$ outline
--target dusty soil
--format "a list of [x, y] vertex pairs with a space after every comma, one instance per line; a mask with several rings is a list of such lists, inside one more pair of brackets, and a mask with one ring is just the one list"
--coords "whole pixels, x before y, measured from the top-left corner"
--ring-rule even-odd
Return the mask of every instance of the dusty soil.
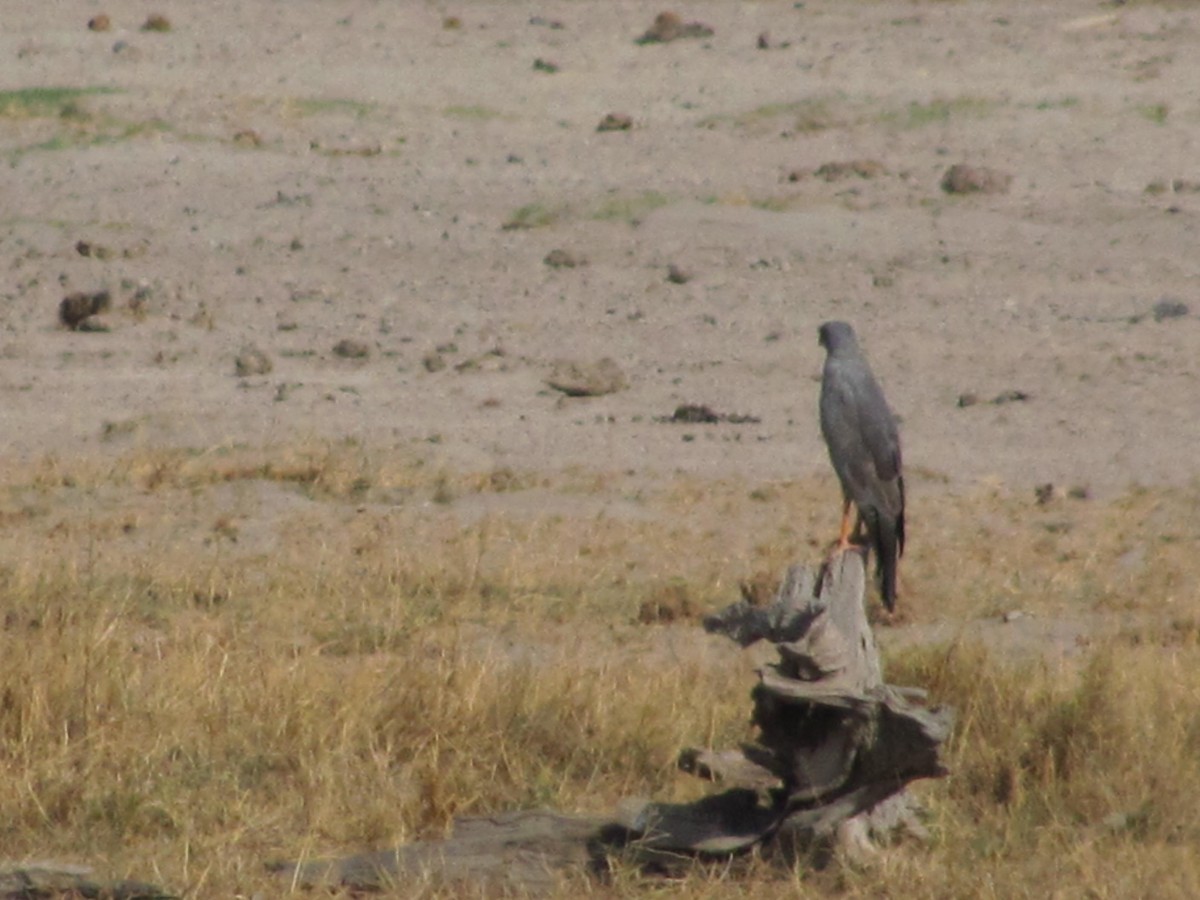
[[[342, 437], [468, 469], [601, 470], [789, 480], [828, 468], [816, 427], [819, 322], [836, 316], [853, 322], [899, 415], [911, 479], [960, 489], [993, 477], [1021, 491], [1046, 481], [1107, 492], [1135, 483], [1186, 483], [1200, 468], [1200, 297], [1196, 297], [1200, 114], [1199, 11], [1189, 5], [1066, 3], [695, 3], [680, 12], [713, 28], [713, 36], [637, 45], [661, 7], [644, 3], [408, 4], [224, 1], [161, 7], [170, 31], [143, 31], [144, 3], [7, 3], [0, 49], [4, 88], [104, 88], [45, 111], [10, 107], [0, 119], [0, 150], [7, 158], [0, 240], [4, 310], [0, 370], [7, 454], [124, 454], [132, 444], [199, 448]], [[607, 396], [570, 399], [545, 384], [557, 361], [588, 362], [615, 359], [629, 386]], [[55, 318], [66, 294], [111, 290], [106, 333], [69, 332]], [[940, 181], [956, 162], [1012, 175], [1007, 192], [946, 194]], [[655, 421], [688, 402], [759, 421], [679, 426]], [[250, 345], [270, 358], [269, 373], [237, 378], [234, 358]], [[612, 112], [631, 116], [631, 130], [596, 131]], [[365, 343], [366, 358], [333, 351], [344, 338]], [[581, 265], [545, 265], [552, 250], [564, 250]], [[1155, 320], [1154, 306], [1165, 299], [1184, 315]], [[102, 10], [112, 30], [86, 28]], [[1027, 400], [987, 402], [1015, 390]]]

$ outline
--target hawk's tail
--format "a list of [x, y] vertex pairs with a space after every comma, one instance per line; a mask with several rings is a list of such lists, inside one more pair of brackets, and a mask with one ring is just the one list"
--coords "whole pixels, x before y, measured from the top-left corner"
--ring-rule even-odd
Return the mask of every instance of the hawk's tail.
[[897, 594], [897, 576], [898, 560], [903, 548], [903, 514], [896, 519], [873, 510], [870, 532], [876, 555], [876, 576], [884, 605], [889, 612], [894, 612]]

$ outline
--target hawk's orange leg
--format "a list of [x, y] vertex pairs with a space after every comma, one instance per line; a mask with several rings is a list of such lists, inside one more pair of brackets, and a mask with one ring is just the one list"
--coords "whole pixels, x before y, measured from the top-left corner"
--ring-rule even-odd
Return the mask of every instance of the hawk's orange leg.
[[843, 506], [843, 511], [839, 535], [834, 553], [842, 553], [849, 549], [852, 545], [851, 536], [857, 523], [852, 518], [851, 512], [853, 505], [851, 499], [844, 499]]

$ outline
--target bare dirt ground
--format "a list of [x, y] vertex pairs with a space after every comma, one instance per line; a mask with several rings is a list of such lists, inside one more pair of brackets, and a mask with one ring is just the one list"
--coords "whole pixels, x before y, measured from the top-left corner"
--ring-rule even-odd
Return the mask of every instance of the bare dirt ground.
[[[909, 468], [957, 488], [994, 476], [1020, 489], [1048, 481], [1104, 490], [1193, 479], [1200, 431], [1200, 301], [1196, 301], [1200, 59], [1190, 52], [1200, 20], [1191, 6], [973, 3], [702, 3], [683, 11], [715, 29], [713, 37], [637, 46], [659, 8], [645, 3], [396, 5], [352, 2], [219, 2], [170, 10], [170, 32], [143, 32], [144, 4], [109, 3], [112, 31], [88, 31], [97, 3], [8, 3], [0, 46], [4, 89], [96, 88], [63, 110], [10, 110], [0, 121], [0, 149], [7, 158], [0, 240], [5, 271], [2, 378], [6, 453], [121, 453], [133, 442], [201, 448], [318, 436], [401, 448], [470, 469], [575, 467], [787, 479], [827, 468], [816, 427], [817, 324], [833, 316], [853, 321], [900, 416]], [[630, 386], [600, 399], [566, 400], [543, 383], [557, 359], [615, 359]], [[67, 292], [110, 289], [109, 334], [69, 333], [56, 325], [56, 306]], [[947, 196], [938, 185], [946, 168], [960, 161], [1012, 174], [1007, 194]], [[685, 402], [760, 418], [757, 424], [675, 427], [654, 422]], [[235, 378], [235, 354], [252, 343], [275, 363], [267, 376]], [[874, 174], [827, 181], [812, 170], [853, 159], [875, 161]], [[957, 408], [964, 392], [986, 400], [1015, 389], [1028, 401]], [[552, 269], [542, 261], [556, 247], [587, 259], [586, 266]], [[366, 342], [366, 360], [336, 358], [332, 347], [346, 337]], [[632, 116], [633, 130], [597, 133], [599, 120], [613, 110]], [[1164, 297], [1190, 307], [1183, 317], [1156, 321], [1152, 309]], [[107, 260], [78, 254], [80, 239], [110, 251]], [[428, 372], [423, 360], [440, 345], [445, 369]], [[667, 281], [672, 262], [693, 275], [685, 285]]]
[[[677, 8], [713, 35], [637, 44], [663, 7], [642, 2], [388, 3], [369, 0], [215, 0], [201, 4], [10, 0], [0, 22], [0, 471], [12, 487], [0, 509], [0, 544], [16, 571], [40, 552], [84, 571], [94, 556], [128, 573], [180, 559], [261, 564], [305, 574], [327, 556], [377, 555], [395, 567], [416, 553], [541, 580], [658, 583], [686, 573], [703, 602], [734, 599], [737, 580], [816, 552], [834, 532], [837, 490], [817, 428], [821, 321], [852, 321], [901, 422], [911, 500], [907, 620], [883, 639], [895, 647], [974, 634], [997, 646], [1038, 644], [1066, 654], [1098, 630], [1129, 627], [1127, 597], [1165, 598], [1180, 615], [1200, 608], [1194, 573], [1200, 432], [1200, 7], [1186, 3], [854, 2], [704, 2]], [[563, 362], [588, 364], [613, 360], [625, 386], [600, 396], [572, 397], [550, 386]], [[109, 291], [100, 331], [70, 330], [57, 320], [64, 296]], [[941, 180], [955, 163], [998, 172], [996, 192], [948, 193]], [[681, 404], [706, 405], [722, 422], [666, 422]], [[1035, 591], [1046, 614], [1000, 622]], [[537, 614], [557, 623], [552, 590], [536, 587]], [[667, 628], [668, 653], [704, 652]], [[627, 114], [631, 129], [597, 131], [607, 113]], [[1060, 492], [1045, 509], [1034, 504], [1035, 488], [1051, 482]], [[150, 11], [168, 16], [168, 30], [143, 30]], [[238, 371], [248, 347], [270, 364]], [[505, 642], [484, 626], [480, 642]], [[102, 11], [111, 27], [87, 28]]]

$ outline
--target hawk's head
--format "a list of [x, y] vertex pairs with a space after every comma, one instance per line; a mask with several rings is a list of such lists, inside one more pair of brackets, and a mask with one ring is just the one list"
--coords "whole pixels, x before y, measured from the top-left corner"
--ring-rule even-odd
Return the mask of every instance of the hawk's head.
[[830, 321], [822, 324], [819, 328], [819, 344], [832, 354], [844, 349], [852, 349], [858, 346], [853, 328], [847, 323], [842, 321]]

